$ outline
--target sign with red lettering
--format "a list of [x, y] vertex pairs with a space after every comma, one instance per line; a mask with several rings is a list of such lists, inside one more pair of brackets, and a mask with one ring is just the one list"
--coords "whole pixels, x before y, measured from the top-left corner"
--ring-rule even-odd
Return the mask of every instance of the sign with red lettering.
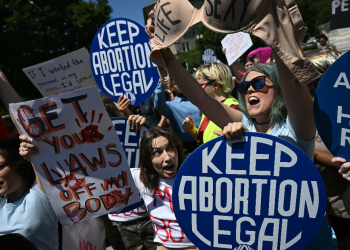
[[108, 213], [140, 201], [139, 196], [131, 175], [124, 151], [114, 128], [102, 102], [97, 88], [89, 88], [59, 95], [21, 103], [11, 104], [10, 107], [13, 119], [17, 124], [20, 131], [32, 139], [32, 143], [38, 146], [40, 153], [32, 157], [32, 161], [53, 207], [62, 225], [72, 224]]
[[249, 34], [241, 32], [237, 32], [239, 33], [230, 34], [226, 35], [224, 39], [221, 41], [223, 48], [227, 49], [225, 54], [229, 65], [233, 64], [236, 60], [250, 48], [253, 44]]
[[22, 69], [27, 76], [44, 97], [85, 88], [97, 86], [92, 74], [90, 66], [90, 56], [88, 51], [84, 48], [78, 50], [54, 59], [26, 68]]
[[94, 218], [77, 224], [64, 226], [62, 229], [62, 249], [77, 250], [106, 250], [106, 235], [104, 225], [100, 218]]

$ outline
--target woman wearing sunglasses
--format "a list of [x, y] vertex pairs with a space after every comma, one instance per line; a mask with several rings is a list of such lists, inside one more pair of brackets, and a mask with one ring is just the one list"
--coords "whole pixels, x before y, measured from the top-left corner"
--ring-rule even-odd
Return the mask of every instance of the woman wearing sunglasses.
[[[264, 65], [260, 64], [248, 69], [241, 82], [238, 86], [239, 91], [238, 95], [239, 107], [241, 111], [226, 106], [207, 95], [203, 89], [187, 71], [182, 66], [169, 50], [160, 50], [163, 57], [170, 75], [178, 84], [181, 89], [188, 99], [201, 110], [204, 114], [224, 131], [213, 131], [218, 135], [223, 135], [228, 139], [233, 140], [237, 140], [242, 138], [244, 131], [257, 132], [264, 133], [276, 136], [288, 141], [298, 147], [312, 159], [314, 152], [314, 138], [316, 129], [313, 117], [313, 103], [307, 87], [300, 84], [278, 56], [275, 55], [277, 67], [270, 65]], [[317, 249], [331, 249], [331, 233], [327, 219], [325, 218], [324, 222], [316, 236], [309, 244], [306, 249], [312, 250]]]
[[[204, 91], [211, 97], [224, 105], [234, 109], [238, 109], [238, 101], [229, 94], [233, 89], [235, 84], [234, 84], [230, 70], [227, 66], [221, 63], [210, 63], [199, 67], [195, 75], [197, 81]], [[202, 113], [202, 118], [200, 124], [198, 128], [196, 128], [193, 119], [189, 116], [185, 118], [182, 125], [183, 129], [187, 132], [201, 145], [219, 136], [212, 132], [216, 130], [223, 131], [215, 123], [211, 121]]]

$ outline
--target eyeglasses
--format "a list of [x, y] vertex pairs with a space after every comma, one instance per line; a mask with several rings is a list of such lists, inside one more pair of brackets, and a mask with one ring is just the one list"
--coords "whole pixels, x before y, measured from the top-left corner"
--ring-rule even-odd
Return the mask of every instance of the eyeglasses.
[[203, 87], [207, 86], [215, 82], [217, 80], [212, 80], [210, 81], [209, 81], [205, 83], [198, 83]]
[[250, 81], [244, 81], [240, 83], [237, 87], [239, 92], [244, 95], [245, 94], [246, 94], [250, 86], [251, 86], [256, 90], [262, 89], [265, 85], [265, 78], [267, 78], [271, 80], [272, 79], [266, 76], [259, 76], [254, 78]]

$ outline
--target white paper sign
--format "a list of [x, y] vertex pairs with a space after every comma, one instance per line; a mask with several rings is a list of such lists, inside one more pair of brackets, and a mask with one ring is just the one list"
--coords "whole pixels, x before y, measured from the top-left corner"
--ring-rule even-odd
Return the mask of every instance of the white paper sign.
[[125, 154], [110, 118], [105, 109], [97, 88], [89, 88], [58, 95], [21, 103], [9, 104], [13, 120], [22, 133], [33, 139], [32, 143], [38, 146], [40, 153], [30, 157], [33, 163], [55, 212], [62, 225], [68, 225], [99, 216], [111, 212], [140, 201], [137, 189], [132, 178]]
[[252, 41], [249, 34], [241, 32], [237, 32], [239, 33], [230, 34], [226, 35], [224, 39], [221, 41], [223, 48], [227, 49], [225, 54], [228, 62], [228, 65], [231, 65], [244, 53], [252, 46]]
[[22, 69], [27, 76], [44, 97], [84, 88], [97, 86], [91, 71], [90, 62], [90, 56], [88, 51], [84, 48], [78, 50], [60, 57], [26, 68]]
[[89, 220], [85, 221], [72, 225], [63, 226], [62, 231], [63, 236], [62, 239], [62, 249], [77, 250], [106, 250], [105, 243], [106, 238], [104, 224], [100, 218], [94, 218]]

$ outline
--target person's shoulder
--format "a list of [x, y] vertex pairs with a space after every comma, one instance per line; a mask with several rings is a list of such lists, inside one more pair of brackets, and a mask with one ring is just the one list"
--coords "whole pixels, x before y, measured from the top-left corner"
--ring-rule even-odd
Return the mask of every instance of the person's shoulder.
[[50, 201], [49, 200], [47, 196], [38, 186], [34, 180], [34, 183], [33, 184], [29, 190], [28, 194], [27, 195], [31, 196], [35, 196], [46, 201]]

